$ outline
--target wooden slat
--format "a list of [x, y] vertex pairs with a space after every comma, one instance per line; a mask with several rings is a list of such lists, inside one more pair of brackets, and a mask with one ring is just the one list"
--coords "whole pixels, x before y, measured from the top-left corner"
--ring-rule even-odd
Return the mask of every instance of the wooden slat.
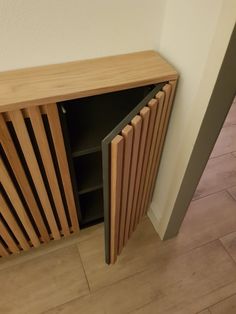
[[115, 263], [117, 257], [118, 251], [118, 239], [119, 235], [120, 217], [121, 199], [122, 181], [123, 165], [124, 143], [124, 138], [118, 134], [111, 142], [111, 201], [110, 224], [110, 260], [112, 264]]
[[11, 211], [1, 193], [0, 194], [0, 212], [7, 223], [12, 232], [18, 241], [23, 250], [28, 250], [30, 247], [24, 235]]
[[69, 235], [70, 233], [68, 224], [63, 203], [59, 186], [50, 150], [42, 118], [39, 107], [32, 107], [27, 109], [32, 125], [37, 142], [44, 167], [50, 187], [54, 201], [60, 221], [62, 229], [64, 235]]
[[141, 173], [143, 162], [144, 155], [145, 151], [145, 146], [149, 121], [150, 114], [150, 110], [148, 107], [144, 107], [140, 112], [140, 116], [142, 117], [142, 126], [140, 144], [139, 152], [138, 157], [138, 161], [136, 177], [134, 192], [134, 198], [132, 207], [132, 211], [134, 211], [134, 218], [131, 222], [129, 233], [130, 236], [133, 231], [134, 227], [138, 218], [137, 215], [137, 210], [138, 194], [140, 183], [141, 177]]
[[147, 212], [150, 203], [153, 196], [154, 189], [159, 167], [165, 139], [166, 134], [170, 115], [172, 107], [172, 103], [173, 103], [176, 81], [172, 81], [174, 82], [170, 82], [163, 87], [163, 91], [165, 92], [165, 98], [164, 103], [163, 114], [161, 120], [161, 132], [160, 143], [158, 143], [158, 152], [153, 173], [153, 178], [151, 183], [151, 187], [149, 192], [148, 201], [148, 205], [146, 209]]
[[18, 247], [14, 241], [14, 240], [1, 220], [0, 221], [0, 236], [3, 238], [9, 249], [12, 253], [18, 253], [20, 251]]
[[122, 194], [121, 207], [120, 222], [119, 237], [118, 250], [118, 254], [120, 254], [122, 250], [124, 242], [125, 223], [127, 206], [128, 197], [129, 189], [130, 169], [130, 165], [132, 153], [133, 132], [133, 128], [131, 125], [127, 125], [122, 131], [121, 133], [124, 139], [124, 161], [122, 179]]
[[99, 94], [122, 90], [135, 87], [158, 83], [177, 78], [177, 73], [173, 67], [169, 64], [155, 51], [145, 51], [129, 54], [92, 59], [38, 67], [5, 72], [0, 73], [0, 112], [25, 108], [29, 106], [35, 106]]
[[144, 197], [144, 187], [147, 174], [147, 169], [149, 158], [153, 134], [155, 123], [157, 109], [157, 105], [158, 101], [155, 99], [151, 99], [148, 104], [148, 106], [150, 110], [150, 115], [146, 140], [145, 149], [145, 151], [143, 163], [141, 175], [141, 179], [140, 186], [138, 194], [139, 194], [138, 198], [137, 209], [137, 217], [136, 224], [140, 222], [142, 212], [141, 211], [141, 206], [142, 200]]
[[74, 232], [79, 230], [79, 227], [76, 207], [75, 203], [70, 175], [69, 166], [68, 167], [67, 157], [65, 149], [59, 116], [57, 106], [56, 104], [50, 104], [45, 106], [44, 105], [47, 115], [48, 119], [53, 140], [56, 154], [61, 176], [64, 189], [68, 207], [69, 214], [71, 219], [72, 229]]
[[25, 210], [20, 198], [19, 197], [16, 189], [13, 183], [1, 158], [0, 159], [0, 169], [1, 175], [0, 179], [3, 186], [15, 210], [21, 221], [21, 222], [25, 229], [33, 245], [36, 247], [40, 245], [40, 242], [34, 229]]
[[130, 177], [129, 190], [128, 201], [126, 217], [125, 232], [124, 240], [124, 244], [126, 244], [128, 239], [129, 235], [130, 224], [133, 222], [134, 218], [135, 212], [132, 207], [133, 203], [134, 193], [135, 183], [137, 170], [138, 160], [139, 149], [141, 134], [142, 122], [142, 118], [138, 115], [132, 119], [131, 124], [133, 127], [134, 136], [133, 141], [133, 146], [131, 164]]
[[1, 242], [0, 243], [0, 256], [5, 257], [9, 255], [9, 253], [5, 248]]
[[[39, 231], [43, 240], [43, 241], [47, 241], [48, 237], [47, 236], [47, 231], [42, 218], [40, 211], [36, 202], [28, 180], [15, 147], [2, 114], [0, 114], [0, 142], [7, 157], [8, 161], [15, 176], [22, 192], [26, 202], [37, 225]], [[37, 245], [36, 241], [34, 245]]]
[[146, 208], [148, 196], [148, 192], [150, 188], [151, 181], [154, 174], [153, 172], [156, 155], [158, 151], [157, 146], [158, 148], [158, 134], [160, 127], [160, 121], [162, 113], [164, 101], [164, 92], [160, 91], [156, 96], [158, 102], [157, 111], [154, 129], [153, 135], [150, 152], [147, 170], [145, 178], [145, 183], [143, 196], [141, 204], [141, 214], [142, 216], [146, 212]]
[[[51, 230], [52, 235], [56, 239], [60, 239], [60, 234], [56, 222], [51, 205], [49, 199], [44, 183], [42, 176], [35, 154], [25, 123], [23, 115], [21, 111], [18, 110], [16, 111], [9, 112], [9, 116], [12, 122], [25, 159], [31, 175], [33, 181], [36, 189], [46, 217]], [[44, 237], [48, 242], [50, 239], [47, 230], [44, 230]]]

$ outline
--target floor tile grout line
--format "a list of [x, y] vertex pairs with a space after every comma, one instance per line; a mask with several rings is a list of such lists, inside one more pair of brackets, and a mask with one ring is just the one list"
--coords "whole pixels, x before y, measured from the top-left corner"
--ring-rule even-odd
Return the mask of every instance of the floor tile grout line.
[[79, 247], [80, 246], [76, 245], [77, 249], [80, 259], [83, 270], [87, 283], [90, 294], [91, 294], [91, 289], [87, 275], [85, 270], [82, 258], [80, 252]]
[[236, 261], [234, 259], [225, 247], [222, 241], [221, 240], [220, 238], [219, 240], [221, 245], [224, 250], [230, 258], [235, 265], [236, 267]]
[[[228, 153], [224, 153], [216, 156], [211, 156], [213, 157], [210, 156], [208, 160], [208, 161], [214, 159], [228, 155], [232, 155], [233, 152], [226, 152]], [[235, 157], [234, 155], [233, 157]]]
[[89, 296], [89, 294], [85, 294], [85, 295], [78, 296], [59, 305], [54, 306], [45, 311], [44, 311], [39, 314], [46, 314], [51, 311], [67, 304], [71, 302], [74, 302], [75, 301]]
[[222, 302], [223, 302], [232, 297], [235, 295], [236, 295], [235, 291], [234, 293], [231, 294], [215, 303], [209, 306], [208, 306], [207, 310], [208, 309], [211, 314], [212, 312], [210, 308], [215, 306], [216, 305], [221, 303]]
[[235, 187], [236, 187], [236, 184], [233, 185], [228, 187], [221, 190], [210, 193], [199, 197], [195, 198], [192, 199], [191, 202], [199, 200], [212, 195], [222, 192], [225, 192], [223, 191], [227, 192], [227, 190], [232, 188]]
[[227, 188], [226, 193], [228, 193], [229, 196], [235, 201], [236, 201], [236, 199], [228, 190]]
[[[56, 245], [54, 247], [52, 242], [52, 248], [48, 248], [47, 244], [43, 244], [45, 245], [44, 247], [32, 248], [32, 250], [26, 251], [22, 251], [19, 255], [15, 255], [9, 256], [9, 260], [5, 261], [7, 263], [11, 263], [12, 261], [12, 264], [4, 266], [4, 263], [0, 264], [0, 273], [4, 270], [14, 267], [18, 265], [23, 264], [38, 258], [55, 252], [61, 249], [67, 248], [71, 246], [77, 245], [78, 241], [77, 239], [71, 239], [67, 238], [68, 242], [67, 244], [65, 243], [60, 243], [60, 240], [55, 240], [59, 242], [54, 244]], [[42, 250], [45, 249], [48, 251], [44, 252], [40, 252], [36, 250]], [[21, 261], [19, 259], [19, 261], [16, 259], [24, 258], [25, 256], [25, 260]], [[30, 256], [26, 256], [26, 254], [28, 255]], [[12, 256], [12, 260], [10, 259]], [[32, 255], [36, 254], [35, 255], [35, 256]]]

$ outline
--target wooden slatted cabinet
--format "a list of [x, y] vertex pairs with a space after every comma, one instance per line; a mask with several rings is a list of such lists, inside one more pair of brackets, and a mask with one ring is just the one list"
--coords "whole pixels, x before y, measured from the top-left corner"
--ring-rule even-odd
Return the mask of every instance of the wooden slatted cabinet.
[[0, 256], [4, 257], [37, 247], [45, 243], [69, 236], [88, 226], [104, 221], [105, 235], [105, 259], [108, 264], [114, 263], [149, 207], [151, 201], [162, 153], [176, 87], [177, 73], [158, 53], [151, 51], [138, 53], [22, 70], [0, 73]]

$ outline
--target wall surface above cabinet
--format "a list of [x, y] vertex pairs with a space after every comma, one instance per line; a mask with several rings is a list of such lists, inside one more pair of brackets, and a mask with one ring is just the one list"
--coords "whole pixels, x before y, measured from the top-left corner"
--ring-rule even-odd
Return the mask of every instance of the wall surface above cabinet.
[[176, 79], [178, 75], [175, 69], [155, 51], [144, 51], [135, 53], [72, 62], [60, 64], [43, 66], [0, 73], [0, 112], [25, 108], [29, 106], [41, 105], [66, 100], [95, 95], [110, 92], [162, 82]]

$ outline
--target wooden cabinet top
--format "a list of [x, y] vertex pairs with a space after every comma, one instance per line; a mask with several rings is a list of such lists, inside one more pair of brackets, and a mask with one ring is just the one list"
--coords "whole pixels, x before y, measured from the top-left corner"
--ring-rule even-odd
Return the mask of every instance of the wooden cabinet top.
[[8, 111], [35, 105], [40, 105], [99, 94], [141, 86], [172, 80], [176, 79], [178, 75], [175, 69], [155, 51], [144, 51], [140, 52], [108, 57], [57, 64], [17, 70], [4, 72], [0, 72], [0, 112]]

